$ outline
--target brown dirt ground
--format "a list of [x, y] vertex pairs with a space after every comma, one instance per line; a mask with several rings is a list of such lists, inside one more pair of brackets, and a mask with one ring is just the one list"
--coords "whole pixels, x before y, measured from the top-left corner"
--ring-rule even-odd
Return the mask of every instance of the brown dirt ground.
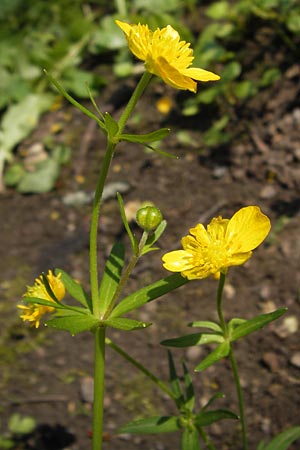
[[[131, 131], [151, 131], [160, 126], [170, 126], [174, 133], [164, 142], [164, 148], [179, 156], [178, 160], [163, 158], [138, 146], [122, 144], [116, 154], [108, 182], [127, 182], [130, 188], [124, 195], [126, 205], [136, 201], [152, 200], [159, 206], [168, 222], [168, 227], [160, 242], [161, 250], [141, 260], [127, 288], [128, 293], [167, 274], [161, 266], [161, 255], [170, 249], [179, 247], [181, 236], [199, 221], [206, 223], [215, 215], [229, 217], [242, 206], [256, 204], [271, 218], [273, 227], [269, 239], [258, 249], [246, 266], [230, 269], [225, 292], [225, 309], [227, 318], [235, 316], [250, 318], [257, 314], [288, 306], [288, 312], [281, 320], [235, 344], [246, 399], [250, 449], [255, 449], [261, 439], [269, 440], [277, 433], [299, 423], [300, 391], [299, 344], [300, 226], [300, 162], [299, 129], [300, 122], [299, 79], [300, 67], [296, 65], [286, 73], [283, 81], [256, 98], [240, 118], [247, 125], [230, 146], [203, 151], [201, 140], [201, 115], [190, 120], [180, 118], [176, 107], [167, 118], [159, 114], [153, 104], [153, 97], [176, 94], [158, 82], [153, 83], [129, 124]], [[26, 327], [19, 320], [15, 309], [26, 284], [31, 284], [35, 276], [49, 268], [60, 267], [84, 283], [88, 283], [88, 239], [90, 204], [79, 206], [66, 206], [63, 201], [66, 194], [78, 191], [92, 192], [103, 155], [104, 139], [82, 114], [65, 104], [60, 111], [45, 115], [38, 130], [22, 145], [26, 148], [48, 135], [53, 123], [63, 122], [64, 128], [56, 137], [57, 141], [69, 142], [73, 151], [71, 162], [64, 168], [54, 191], [43, 195], [21, 195], [9, 189], [0, 199], [2, 256], [0, 260], [1, 284], [1, 385], [2, 430], [6, 430], [8, 417], [13, 413], [29, 414], [37, 420], [38, 430], [24, 442], [20, 442], [16, 448], [36, 450], [81, 450], [90, 448], [91, 407], [88, 394], [92, 372], [93, 343], [91, 335], [85, 333], [72, 337], [66, 333], [42, 328], [37, 331]], [[187, 323], [193, 320], [215, 319], [216, 280], [208, 279], [191, 283], [164, 298], [149, 304], [136, 313], [135, 317], [154, 322], [148, 330], [133, 333], [109, 332], [111, 337], [162, 378], [167, 379], [166, 350], [159, 345], [160, 340], [188, 333]], [[108, 348], [107, 355], [105, 418], [105, 450], [127, 449], [172, 450], [179, 448], [179, 435], [151, 436], [116, 435], [117, 427], [136, 417], [171, 413], [174, 407], [154, 386], [125, 361]], [[201, 404], [219, 390], [227, 397], [219, 402], [219, 406], [237, 410], [235, 393], [227, 361], [222, 361], [203, 373], [193, 375]], [[114, 239], [120, 239], [128, 243], [120, 221], [116, 199], [112, 198], [103, 204], [103, 216], [99, 227], [100, 247], [99, 261], [101, 267]], [[219, 450], [240, 450], [237, 423], [226, 421], [208, 428]], [[194, 349], [174, 351], [177, 361], [184, 355], [191, 371], [209, 349]], [[183, 127], [191, 134], [193, 145], [181, 146], [175, 132]], [[114, 100], [107, 103], [107, 108], [120, 110]], [[77, 184], [75, 178], [79, 174], [85, 178], [84, 184]], [[109, 98], [111, 86], [103, 95]]]

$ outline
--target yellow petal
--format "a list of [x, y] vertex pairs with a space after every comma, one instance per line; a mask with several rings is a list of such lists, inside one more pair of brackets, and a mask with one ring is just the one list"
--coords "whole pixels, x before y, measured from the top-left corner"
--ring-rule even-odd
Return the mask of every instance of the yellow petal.
[[163, 266], [168, 270], [174, 272], [182, 272], [189, 269], [193, 267], [192, 259], [192, 255], [189, 253], [183, 250], [176, 250], [178, 251], [173, 251], [165, 254], [162, 258], [163, 262]]
[[261, 244], [268, 234], [270, 230], [271, 226], [269, 218], [261, 212], [260, 208], [256, 206], [249, 206], [242, 208], [236, 212], [230, 220], [227, 227], [226, 234], [226, 240], [230, 246], [231, 252], [234, 253], [240, 253], [249, 252]]
[[115, 22], [127, 36], [129, 35], [130, 31], [131, 27], [132, 28], [128, 23], [117, 20], [115, 20]]
[[195, 80], [201, 81], [203, 82], [212, 81], [216, 81], [220, 79], [220, 76], [212, 72], [199, 68], [188, 68], [182, 71], [183, 75], [187, 76]]
[[165, 83], [177, 89], [185, 90], [189, 90], [195, 93], [197, 89], [197, 83], [190, 78], [183, 75], [175, 68], [171, 66], [165, 58], [160, 55], [155, 61], [151, 60], [146, 62], [146, 68], [149, 72], [154, 74], [162, 78]]

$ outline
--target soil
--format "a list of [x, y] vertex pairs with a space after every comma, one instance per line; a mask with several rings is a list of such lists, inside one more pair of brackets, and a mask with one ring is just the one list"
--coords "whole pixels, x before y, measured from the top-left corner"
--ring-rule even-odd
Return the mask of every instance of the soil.
[[[177, 155], [178, 159], [164, 158], [137, 145], [121, 143], [114, 158], [108, 182], [114, 192], [117, 182], [123, 182], [123, 196], [128, 212], [145, 199], [154, 201], [168, 221], [168, 227], [159, 242], [160, 250], [142, 258], [126, 288], [127, 293], [167, 275], [161, 264], [162, 253], [180, 247], [180, 239], [198, 222], [207, 223], [215, 216], [229, 217], [242, 206], [258, 205], [272, 220], [272, 231], [266, 242], [257, 249], [246, 265], [230, 269], [225, 288], [225, 318], [238, 317], [248, 318], [286, 306], [289, 310], [282, 318], [236, 344], [236, 354], [246, 401], [250, 449], [255, 449], [262, 438], [267, 442], [278, 433], [299, 424], [300, 394], [299, 300], [300, 152], [299, 130], [300, 122], [299, 83], [300, 65], [292, 64], [277, 85], [264, 91], [239, 111], [235, 139], [227, 146], [208, 149], [203, 146], [201, 124], [208, 119], [205, 110], [196, 117], [184, 118], [179, 114], [182, 97], [155, 79], [127, 126], [131, 132], [149, 132], [166, 125], [172, 129], [172, 135], [162, 143], [163, 149]], [[16, 307], [25, 289], [42, 272], [55, 267], [64, 269], [88, 287], [88, 253], [90, 198], [102, 160], [105, 146], [104, 138], [86, 117], [66, 103], [60, 110], [46, 114], [37, 130], [21, 145], [24, 150], [49, 135], [53, 124], [62, 123], [61, 131], [53, 138], [72, 147], [71, 163], [64, 167], [54, 190], [47, 194], [25, 196], [9, 189], [0, 197], [2, 256], [0, 260], [1, 392], [2, 432], [7, 430], [9, 419], [14, 412], [35, 417], [37, 428], [30, 436], [16, 443], [15, 449], [48, 450], [81, 450], [91, 448], [91, 379], [93, 371], [93, 338], [88, 332], [75, 336], [42, 327], [38, 330], [26, 327], [19, 319]], [[154, 323], [149, 329], [128, 333], [110, 330], [108, 336], [165, 381], [169, 378], [166, 350], [159, 341], [189, 333], [187, 324], [194, 320], [216, 320], [215, 301], [217, 283], [213, 278], [192, 282], [168, 295], [143, 307], [133, 317]], [[109, 348], [107, 352], [104, 450], [139, 449], [170, 450], [179, 449], [180, 435], [142, 436], [118, 435], [117, 428], [132, 419], [174, 413], [173, 405], [153, 384]], [[229, 363], [223, 360], [202, 373], [192, 374], [197, 390], [197, 403], [202, 405], [214, 394], [221, 391], [227, 396], [217, 401], [214, 407], [238, 409]], [[99, 263], [100, 269], [115, 239], [129, 243], [120, 220], [117, 201], [114, 194], [104, 202], [99, 230]], [[241, 450], [239, 425], [234, 421], [223, 421], [207, 428], [219, 450]], [[135, 81], [111, 83], [102, 93], [98, 103], [118, 116]], [[187, 350], [174, 350], [179, 372], [183, 356], [191, 372], [210, 348], [194, 347]], [[155, 101], [162, 96], [169, 96], [175, 106], [166, 117], [155, 108]], [[191, 140], [187, 146], [177, 136], [183, 128]], [[84, 201], [78, 204], [69, 194], [82, 193]], [[299, 449], [299, 442], [289, 448]], [[137, 235], [140, 231], [132, 224]]]

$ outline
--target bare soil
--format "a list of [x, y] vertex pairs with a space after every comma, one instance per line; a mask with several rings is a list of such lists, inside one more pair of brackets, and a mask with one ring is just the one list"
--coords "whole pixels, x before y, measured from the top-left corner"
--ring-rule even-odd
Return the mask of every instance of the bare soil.
[[[207, 113], [189, 119], [180, 117], [180, 96], [157, 81], [150, 86], [148, 93], [140, 102], [128, 128], [134, 132], [147, 132], [168, 125], [174, 133], [162, 144], [164, 149], [177, 155], [179, 159], [168, 159], [130, 144], [120, 144], [111, 168], [109, 184], [121, 181], [128, 187], [123, 194], [127, 208], [143, 200], [153, 200], [169, 223], [160, 243], [160, 249], [140, 261], [126, 290], [130, 292], [167, 275], [160, 262], [163, 252], [180, 247], [180, 239], [198, 222], [208, 223], [213, 216], [229, 217], [242, 206], [258, 205], [272, 220], [272, 231], [267, 241], [257, 250], [247, 265], [230, 269], [225, 290], [226, 318], [241, 317], [247, 318], [285, 306], [289, 310], [283, 318], [236, 344], [236, 353], [246, 400], [250, 447], [254, 450], [262, 439], [268, 441], [279, 432], [299, 423], [300, 395], [299, 333], [300, 235], [300, 152], [299, 129], [300, 123], [299, 82], [300, 66], [295, 64], [286, 71], [283, 80], [254, 99], [238, 117], [239, 131], [231, 144], [222, 148], [204, 149], [201, 136], [201, 126]], [[0, 260], [1, 392], [2, 431], [6, 430], [9, 417], [15, 412], [35, 417], [38, 427], [32, 435], [16, 444], [16, 449], [45, 450], [82, 450], [90, 448], [91, 420], [91, 386], [93, 350], [92, 336], [86, 333], [73, 337], [66, 333], [44, 328], [37, 330], [27, 328], [18, 318], [16, 307], [26, 286], [32, 284], [36, 275], [55, 267], [62, 268], [88, 286], [88, 243], [90, 204], [65, 205], [66, 196], [80, 191], [88, 195], [93, 190], [104, 152], [104, 138], [80, 112], [65, 104], [61, 110], [45, 115], [38, 129], [21, 147], [28, 148], [49, 134], [53, 123], [63, 123], [62, 130], [56, 136], [57, 141], [68, 142], [72, 148], [72, 160], [63, 170], [55, 188], [51, 193], [40, 195], [21, 195], [10, 189], [0, 197], [2, 255]], [[130, 333], [110, 331], [109, 336], [136, 358], [167, 381], [168, 373], [166, 350], [159, 345], [160, 341], [189, 332], [187, 325], [191, 320], [215, 320], [216, 281], [212, 279], [193, 282], [165, 297], [149, 304], [133, 316], [154, 323], [149, 329]], [[105, 414], [105, 450], [137, 449], [174, 450], [179, 448], [179, 435], [147, 436], [117, 435], [117, 428], [131, 419], [174, 412], [169, 400], [146, 379], [109, 348], [107, 354]], [[212, 395], [220, 391], [227, 395], [217, 405], [237, 411], [237, 402], [228, 361], [222, 361], [201, 374], [193, 374], [198, 393], [198, 403], [203, 404]], [[99, 263], [102, 268], [104, 259], [116, 238], [128, 243], [120, 220], [117, 202], [114, 196], [103, 203], [103, 214], [99, 228]], [[238, 423], [227, 421], [208, 428], [219, 450], [237, 450], [241, 448]], [[133, 80], [119, 89], [121, 82], [111, 83], [101, 95], [99, 102], [118, 116]], [[207, 352], [208, 348], [196, 348], [174, 351], [180, 371], [180, 359], [185, 356], [191, 372]], [[166, 118], [155, 109], [155, 101], [162, 95], [172, 96], [176, 106]], [[191, 145], [182, 145], [175, 134], [183, 128], [191, 135]], [[83, 183], [78, 183], [78, 174], [84, 177]], [[299, 444], [295, 443], [290, 449], [298, 450]]]

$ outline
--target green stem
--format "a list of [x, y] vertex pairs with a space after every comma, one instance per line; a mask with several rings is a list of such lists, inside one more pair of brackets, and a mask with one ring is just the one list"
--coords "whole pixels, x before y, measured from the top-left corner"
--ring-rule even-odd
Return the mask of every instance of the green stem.
[[93, 425], [92, 446], [92, 450], [102, 450], [103, 417], [104, 386], [105, 353], [105, 327], [100, 327], [96, 329], [95, 336], [94, 361], [94, 389], [93, 412]]
[[153, 75], [146, 71], [141, 78], [132, 95], [118, 122], [119, 128], [119, 133], [121, 134], [129, 117], [135, 106], [137, 102], [143, 93], [145, 89], [149, 83], [152, 76]]
[[145, 231], [144, 231], [139, 244], [137, 253], [132, 255], [132, 256], [127, 266], [122, 275], [116, 290], [109, 306], [109, 307], [106, 312], [104, 318], [110, 317], [109, 316], [113, 309], [119, 296], [125, 285], [140, 257], [144, 246], [147, 240], [149, 233]]
[[111, 341], [110, 339], [106, 338], [106, 344], [108, 345], [120, 355], [134, 366], [143, 373], [152, 381], [173, 400], [176, 401], [177, 399], [176, 397], [168, 387], [159, 379], [151, 372], [147, 369], [140, 363], [132, 357], [125, 351], [116, 344]]
[[225, 338], [227, 338], [227, 333], [228, 335], [227, 329], [227, 325], [224, 319], [222, 308], [222, 297], [226, 276], [225, 274], [221, 272], [219, 282], [217, 294], [217, 310], [221, 328], [222, 328], [224, 335]]
[[197, 427], [197, 429], [204, 442], [209, 450], [216, 450], [215, 446], [213, 444], [205, 431], [202, 427]]
[[101, 202], [102, 195], [110, 164], [113, 157], [116, 144], [108, 142], [107, 149], [105, 153], [104, 161], [103, 161], [95, 193], [92, 214], [91, 218], [90, 237], [90, 278], [92, 301], [93, 309], [93, 313], [96, 317], [100, 316], [100, 306], [98, 296], [98, 263], [97, 259], [98, 247], [97, 243], [98, 231], [98, 226]]
[[236, 386], [237, 396], [238, 396], [239, 408], [240, 418], [242, 430], [243, 450], [248, 450], [247, 430], [247, 426], [245, 412], [245, 408], [243, 394], [240, 381], [237, 364], [233, 351], [232, 347], [229, 354], [229, 357]]
[[[237, 364], [234, 356], [232, 346], [230, 349], [229, 357], [231, 364], [233, 374], [238, 398], [240, 419], [241, 423], [242, 430], [243, 450], [248, 450], [247, 433], [247, 427], [246, 422], [244, 402], [243, 395], [238, 372]], [[226, 274], [221, 272], [219, 282], [217, 294], [217, 307], [218, 315], [220, 323], [225, 339], [228, 339], [228, 328], [224, 318], [222, 307], [222, 298], [223, 290], [225, 282]]]

